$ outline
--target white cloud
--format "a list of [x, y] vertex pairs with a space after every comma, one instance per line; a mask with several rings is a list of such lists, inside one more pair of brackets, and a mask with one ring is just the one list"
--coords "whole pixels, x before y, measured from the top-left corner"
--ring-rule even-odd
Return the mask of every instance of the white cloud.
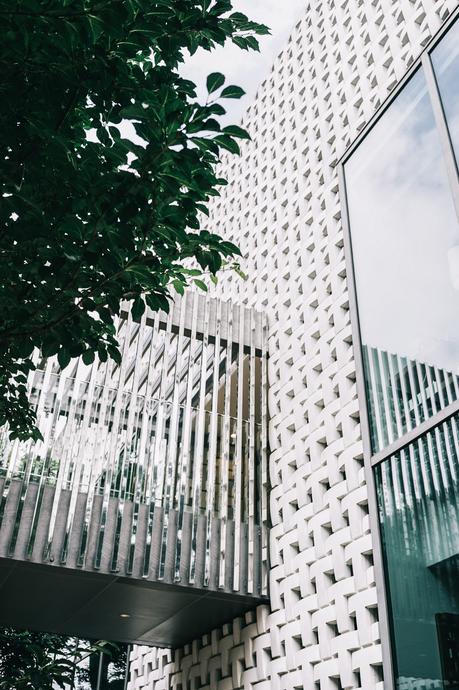
[[268, 75], [275, 57], [280, 53], [296, 23], [301, 17], [306, 7], [306, 0], [233, 0], [233, 9], [244, 13], [251, 19], [267, 25], [271, 28], [271, 36], [260, 36], [260, 54], [253, 51], [243, 51], [229, 42], [223, 47], [209, 53], [201, 50], [187, 60], [181, 70], [182, 75], [196, 83], [201, 97], [205, 94], [204, 86], [207, 75], [211, 72], [218, 71], [226, 75], [226, 84], [236, 84], [245, 89], [246, 95], [240, 100], [227, 100], [225, 104], [228, 114], [226, 120], [237, 123], [254, 98], [258, 87]]
[[443, 163], [440, 143], [422, 74], [418, 73], [373, 128], [346, 164], [347, 189], [362, 341], [365, 345], [432, 365], [457, 374], [459, 349], [458, 286], [459, 229]]

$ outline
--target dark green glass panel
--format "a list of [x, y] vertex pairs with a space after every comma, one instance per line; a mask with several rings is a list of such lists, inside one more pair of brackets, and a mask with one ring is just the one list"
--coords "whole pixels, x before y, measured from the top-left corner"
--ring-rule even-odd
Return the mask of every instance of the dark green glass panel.
[[392, 640], [396, 671], [397, 689], [402, 690], [459, 690], [459, 495], [458, 428], [459, 416], [456, 416], [378, 466], [375, 471], [392, 628]]

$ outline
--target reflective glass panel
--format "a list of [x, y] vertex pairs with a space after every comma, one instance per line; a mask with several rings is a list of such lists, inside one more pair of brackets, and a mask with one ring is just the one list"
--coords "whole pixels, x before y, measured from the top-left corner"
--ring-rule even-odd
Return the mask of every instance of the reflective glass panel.
[[459, 90], [458, 86], [459, 82], [459, 21], [455, 23], [432, 52], [431, 56], [434, 69], [453, 146], [457, 159], [459, 155]]
[[458, 415], [410, 445], [378, 466], [375, 471], [392, 628], [396, 683], [397, 690], [457, 690], [459, 686], [459, 497], [458, 426]]
[[365, 372], [372, 444], [374, 451], [380, 450], [459, 397], [459, 228], [443, 163], [440, 143], [423, 73], [418, 71], [372, 129], [345, 165], [346, 184]]

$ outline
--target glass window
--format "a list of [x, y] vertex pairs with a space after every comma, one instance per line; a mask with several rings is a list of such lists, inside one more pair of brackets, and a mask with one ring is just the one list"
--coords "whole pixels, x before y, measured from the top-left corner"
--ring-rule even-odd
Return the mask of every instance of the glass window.
[[442, 158], [441, 147], [423, 73], [418, 71], [378, 121], [345, 165], [346, 184], [370, 423], [373, 451], [379, 451], [459, 397], [459, 227]]
[[455, 417], [379, 465], [375, 470], [388, 589], [395, 656], [395, 673], [398, 690], [457, 690], [459, 686], [459, 495], [458, 429], [459, 416]]
[[452, 143], [457, 159], [459, 158], [459, 91], [458, 87], [459, 81], [459, 22], [456, 22], [432, 52], [431, 56], [433, 67], [435, 72]]

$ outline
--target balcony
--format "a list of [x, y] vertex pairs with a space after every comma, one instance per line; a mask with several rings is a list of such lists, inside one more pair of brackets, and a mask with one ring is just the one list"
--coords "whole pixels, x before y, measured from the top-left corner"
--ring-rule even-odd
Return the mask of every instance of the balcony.
[[53, 359], [41, 362], [28, 383], [44, 440], [37, 443], [9, 441], [7, 428], [1, 431], [0, 450], [0, 625], [42, 629], [83, 637], [178, 647], [250, 609], [267, 598], [267, 507], [266, 328], [263, 316], [255, 311], [192, 293], [175, 302], [169, 315], [147, 313], [138, 324], [125, 309], [118, 327], [122, 356], [121, 367], [110, 361], [86, 366], [80, 361], [61, 372]]

